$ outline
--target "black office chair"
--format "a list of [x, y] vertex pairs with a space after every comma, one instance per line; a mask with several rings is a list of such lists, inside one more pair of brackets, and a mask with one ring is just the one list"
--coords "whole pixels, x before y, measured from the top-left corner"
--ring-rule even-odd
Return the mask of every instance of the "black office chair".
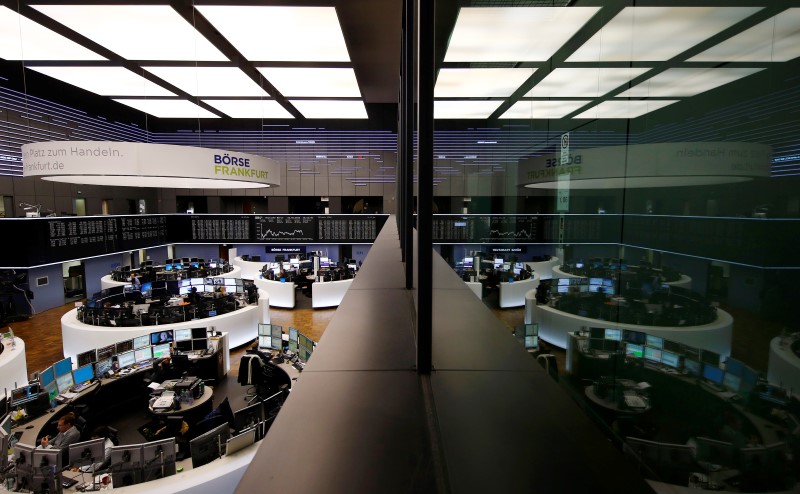
[[240, 361], [238, 380], [239, 383], [245, 386], [251, 386], [246, 393], [247, 404], [251, 404], [253, 401], [262, 400], [270, 396], [270, 384], [272, 376], [272, 369], [265, 361], [265, 354], [258, 352], [244, 355]]

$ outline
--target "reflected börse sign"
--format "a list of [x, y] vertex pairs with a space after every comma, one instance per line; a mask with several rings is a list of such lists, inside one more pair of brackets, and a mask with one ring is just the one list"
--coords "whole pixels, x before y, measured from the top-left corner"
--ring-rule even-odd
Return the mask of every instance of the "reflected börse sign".
[[569, 175], [572, 188], [647, 187], [657, 184], [661, 186], [682, 186], [737, 182], [770, 175], [772, 151], [770, 146], [756, 143], [728, 142], [681, 142], [677, 143], [660, 143], [573, 150], [564, 162], [556, 155], [540, 156], [522, 160], [518, 169], [518, 185], [536, 188], [556, 188], [559, 176]]

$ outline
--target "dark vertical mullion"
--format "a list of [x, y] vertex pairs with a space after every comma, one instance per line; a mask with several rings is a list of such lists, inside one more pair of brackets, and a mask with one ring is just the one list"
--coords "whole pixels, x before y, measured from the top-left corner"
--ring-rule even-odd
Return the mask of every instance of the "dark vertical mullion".
[[405, 263], [405, 287], [413, 290], [413, 156], [414, 114], [415, 58], [415, 0], [405, 0], [403, 6], [403, 44], [401, 84], [401, 103], [402, 125], [401, 129], [402, 139], [403, 173], [401, 177], [402, 184], [401, 211], [403, 218], [403, 225], [400, 239]]
[[418, 241], [417, 302], [417, 365], [419, 373], [430, 374], [432, 367], [432, 207], [433, 185], [433, 143], [434, 103], [433, 98], [435, 73], [434, 26], [435, 0], [420, 0], [418, 4], [418, 50], [417, 89], [418, 177], [417, 237]]

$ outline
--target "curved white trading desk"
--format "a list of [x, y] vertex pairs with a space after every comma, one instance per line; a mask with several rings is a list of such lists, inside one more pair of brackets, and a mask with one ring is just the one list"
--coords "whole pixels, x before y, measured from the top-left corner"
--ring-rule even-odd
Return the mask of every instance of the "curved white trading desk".
[[312, 284], [312, 308], [336, 307], [340, 304], [342, 299], [352, 283], [353, 279], [325, 282], [316, 282]]
[[524, 262], [525, 265], [530, 266], [533, 271], [539, 275], [539, 279], [550, 279], [554, 277], [553, 270], [560, 265], [560, 258], [553, 256], [550, 260], [545, 261], [535, 262]]
[[602, 327], [637, 331], [692, 346], [698, 348], [710, 350], [719, 354], [722, 360], [731, 354], [732, 329], [733, 319], [726, 311], [717, 309], [717, 319], [713, 322], [705, 325], [678, 327], [644, 326], [606, 321], [580, 316], [561, 311], [547, 305], [538, 304], [531, 307], [530, 321], [539, 324], [539, 337], [552, 344], [562, 348], [567, 348], [567, 334], [591, 327]]
[[265, 262], [260, 262], [244, 261], [239, 257], [235, 257], [231, 263], [232, 265], [241, 269], [241, 278], [251, 280], [255, 280], [260, 277], [262, 268], [269, 263]]
[[510, 282], [499, 282], [499, 308], [521, 307], [525, 305], [525, 294], [529, 291], [537, 288], [539, 284], [540, 278], [538, 273], [534, 270], [532, 278], [525, 280]]
[[800, 392], [800, 358], [793, 351], [791, 347], [795, 339], [790, 337], [783, 342], [783, 338], [779, 336], [771, 339], [768, 363], [768, 371], [767, 378], [770, 383], [788, 389], [792, 389], [795, 393]]
[[257, 288], [264, 291], [268, 294], [270, 306], [276, 307], [287, 308], [291, 309], [295, 307], [295, 284], [290, 281], [282, 282], [262, 279], [260, 271], [253, 280]]
[[126, 281], [122, 282], [113, 280], [111, 274], [107, 274], [101, 278], [101, 289], [105, 290], [106, 289], [110, 289], [115, 287], [124, 286], [130, 284], [130, 283]]
[[14, 337], [14, 348], [11, 347], [10, 340], [4, 340], [3, 343], [5, 347], [0, 357], [0, 387], [10, 392], [13, 388], [24, 386], [28, 384], [28, 378], [27, 365], [24, 342], [19, 338]]
[[61, 319], [63, 350], [65, 357], [73, 357], [73, 362], [79, 353], [89, 350], [106, 346], [121, 341], [149, 334], [156, 331], [204, 327], [209, 328], [213, 327], [218, 331], [227, 332], [229, 336], [229, 345], [233, 348], [244, 345], [254, 340], [257, 336], [257, 330], [261, 312], [257, 304], [252, 304], [235, 311], [212, 317], [175, 323], [146, 326], [118, 327], [114, 326], [97, 326], [85, 324], [77, 319], [77, 308], [66, 313]]
[[[101, 289], [109, 289], [114, 287], [123, 286], [130, 284], [128, 281], [121, 282], [113, 280], [111, 274], [107, 274], [101, 278]], [[241, 275], [241, 268], [237, 266], [233, 266], [231, 271], [219, 275], [209, 276], [207, 277], [214, 278], [243, 278]]]
[[[679, 281], [667, 282], [663, 283], [671, 286], [683, 288], [691, 290], [692, 284], [692, 278], [681, 273]], [[552, 268], [553, 278], [586, 278], [589, 276], [582, 276], [569, 273], [565, 272], [559, 268], [560, 266], [556, 266]]]

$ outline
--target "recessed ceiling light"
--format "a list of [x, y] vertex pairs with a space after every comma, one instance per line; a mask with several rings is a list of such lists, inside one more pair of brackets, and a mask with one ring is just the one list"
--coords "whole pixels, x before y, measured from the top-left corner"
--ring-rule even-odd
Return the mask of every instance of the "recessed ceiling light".
[[220, 118], [216, 115], [195, 104], [185, 100], [142, 99], [113, 99], [118, 102], [159, 118]]
[[215, 108], [233, 118], [266, 118], [270, 119], [279, 118], [295, 118], [288, 111], [275, 100], [202, 100], [207, 104]]
[[277, 90], [286, 97], [361, 97], [354, 70], [350, 68], [271, 68], [259, 67], [258, 69]]
[[626, 7], [587, 42], [573, 53], [566, 61], [570, 62], [625, 61], [661, 61], [668, 60], [758, 11], [762, 7]]
[[665, 71], [620, 94], [619, 97], [689, 97], [715, 88], [763, 70], [763, 68], [673, 68]]
[[94, 60], [105, 60], [107, 59], [90, 50], [50, 30], [11, 10], [4, 6], [0, 6], [0, 58], [7, 60], [79, 60], [83, 61]]
[[515, 91], [537, 70], [532, 68], [442, 68], [438, 75], [434, 93], [434, 97], [505, 97], [509, 96]]
[[193, 96], [208, 97], [218, 96], [261, 97], [269, 94], [237, 67], [180, 67], [146, 66], [144, 68], [155, 75]]
[[601, 96], [649, 70], [648, 68], [639, 68], [628, 67], [624, 68], [558, 68], [554, 70], [528, 92], [526, 97], [596, 97]]
[[491, 62], [546, 61], [588, 21], [601, 7], [465, 7], [460, 10], [445, 57], [444, 62]]
[[434, 102], [434, 119], [486, 119], [499, 107], [502, 101], [487, 101], [465, 100], [446, 100], [444, 101], [438, 100]]
[[30, 66], [28, 68], [64, 82], [103, 96], [141, 96], [145, 97], [162, 96], [175, 96], [175, 94], [122, 67], [101, 66], [63, 67], [41, 66], [42, 67]]
[[784, 62], [800, 56], [800, 8], [791, 8], [717, 45], [690, 59], [690, 61], [750, 62]]
[[329, 119], [367, 119], [368, 117], [363, 101], [339, 100], [290, 100], [290, 103], [294, 106], [302, 113], [305, 118], [314, 119], [322, 118]]
[[581, 119], [633, 119], [645, 114], [662, 108], [678, 101], [679, 100], [612, 100], [604, 101], [572, 118]]
[[517, 102], [500, 117], [502, 119], [557, 119], [562, 118], [566, 115], [575, 111], [591, 102], [591, 100], [523, 100]]
[[331, 7], [242, 6], [208, 6], [198, 5], [196, 7], [232, 45], [250, 61], [350, 61], [335, 8]]
[[31, 7], [121, 56], [130, 60], [148, 60], [227, 61], [228, 59], [173, 9], [168, 5], [32, 5]]

